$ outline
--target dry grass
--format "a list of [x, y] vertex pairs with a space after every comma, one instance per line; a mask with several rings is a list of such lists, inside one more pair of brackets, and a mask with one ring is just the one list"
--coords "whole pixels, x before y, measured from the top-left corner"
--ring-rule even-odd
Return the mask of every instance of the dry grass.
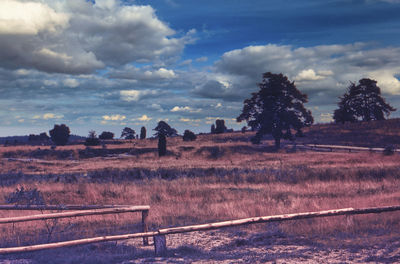
[[[264, 145], [254, 146], [248, 142], [249, 134], [235, 133], [215, 136], [203, 135], [195, 142], [182, 142], [181, 138], [168, 139], [169, 155], [161, 159], [156, 156], [156, 140], [134, 141], [119, 145], [109, 145], [105, 151], [100, 146], [88, 151], [82, 146], [72, 146], [58, 147], [56, 151], [69, 151], [72, 156], [55, 158], [50, 150], [40, 158], [34, 156], [37, 147], [2, 147], [0, 201], [17, 187], [22, 185], [26, 188], [36, 188], [43, 193], [48, 204], [149, 204], [151, 208], [149, 217], [150, 229], [264, 215], [312, 211], [350, 207], [364, 207], [400, 204], [400, 155], [385, 156], [375, 153], [334, 153], [271, 151], [272, 142], [267, 141]], [[341, 217], [332, 217], [320, 219], [295, 221], [279, 224], [279, 230], [285, 234], [307, 236], [349, 233], [365, 236], [372, 232], [399, 230], [400, 213], [387, 213], [379, 215], [355, 216], [350, 224]], [[117, 234], [139, 231], [140, 214], [126, 214], [116, 216], [96, 216], [63, 220], [59, 220], [50, 241], [96, 236], [104, 234]], [[1, 246], [11, 246], [47, 242], [47, 233], [44, 221], [1, 226]], [[0, 216], [20, 215], [24, 213], [3, 211]], [[248, 227], [251, 231], [259, 227]]]

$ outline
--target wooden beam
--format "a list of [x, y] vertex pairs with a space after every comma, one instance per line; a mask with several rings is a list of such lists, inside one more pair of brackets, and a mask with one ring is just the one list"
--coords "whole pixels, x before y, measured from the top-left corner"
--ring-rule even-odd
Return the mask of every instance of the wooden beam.
[[53, 210], [85, 210], [96, 209], [115, 208], [126, 207], [130, 207], [133, 205], [0, 205], [0, 210]]
[[25, 222], [30, 221], [41, 220], [52, 219], [65, 218], [82, 216], [95, 215], [114, 214], [132, 212], [145, 211], [150, 209], [150, 206], [129, 206], [131, 207], [112, 208], [100, 209], [84, 210], [68, 212], [55, 213], [35, 215], [24, 216], [16, 217], [0, 218], [0, 224], [9, 223]]

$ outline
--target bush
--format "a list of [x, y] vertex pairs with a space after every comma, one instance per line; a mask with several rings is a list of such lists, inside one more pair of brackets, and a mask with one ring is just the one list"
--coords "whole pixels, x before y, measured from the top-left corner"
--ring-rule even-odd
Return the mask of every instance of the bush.
[[97, 138], [95, 131], [90, 131], [88, 136], [85, 141], [84, 145], [87, 146], [95, 146], [100, 145], [100, 141], [99, 138]]
[[49, 131], [50, 136], [52, 141], [57, 145], [65, 145], [69, 142], [68, 141], [70, 135], [70, 131], [69, 127], [64, 124], [59, 125], [55, 124], [53, 129]]
[[185, 130], [184, 133], [183, 137], [183, 141], [194, 141], [198, 138], [196, 136], [193, 132], [189, 130]]
[[219, 134], [224, 133], [225, 133], [227, 129], [225, 125], [225, 121], [222, 119], [217, 119], [216, 122], [215, 133]]
[[146, 137], [146, 129], [143, 125], [143, 127], [141, 127], [140, 135], [140, 139], [145, 139]]
[[25, 190], [21, 185], [20, 189], [16, 188], [15, 192], [11, 193], [5, 197], [6, 201], [6, 203], [10, 204], [23, 205], [45, 205], [45, 201], [43, 196], [41, 192], [35, 188], [33, 189], [27, 189]]
[[113, 139], [114, 137], [114, 133], [105, 131], [104, 131], [99, 135], [99, 139], [105, 140], [109, 139]]
[[385, 147], [383, 153], [385, 155], [392, 155], [394, 154], [396, 149], [394, 145], [389, 145]]

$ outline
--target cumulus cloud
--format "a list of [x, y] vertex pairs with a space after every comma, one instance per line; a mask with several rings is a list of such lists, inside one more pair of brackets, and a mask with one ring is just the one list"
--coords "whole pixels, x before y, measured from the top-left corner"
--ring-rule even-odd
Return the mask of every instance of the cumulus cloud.
[[123, 90], [121, 91], [120, 92], [120, 96], [121, 100], [129, 102], [134, 101], [138, 101], [143, 98], [146, 97], [158, 94], [156, 90]]
[[[400, 94], [399, 80], [395, 77], [400, 71], [400, 66], [397, 59], [400, 55], [400, 48], [392, 47], [374, 49], [363, 43], [356, 43], [349, 45], [328, 45], [296, 48], [286, 45], [276, 45], [272, 44], [261, 46], [251, 46], [224, 53], [214, 66], [214, 76], [222, 75], [230, 80], [229, 93], [232, 97], [243, 98], [244, 93], [247, 97], [250, 92], [257, 90], [256, 82], [260, 80], [264, 72], [282, 73], [288, 76], [290, 80], [295, 80], [298, 88], [312, 95], [321, 97], [342, 94], [351, 81], [357, 81], [362, 78], [374, 78], [385, 93], [394, 94]], [[227, 88], [215, 77], [201, 87], [195, 88], [194, 92], [205, 97], [226, 99]]]
[[64, 85], [68, 87], [75, 88], [79, 86], [79, 81], [75, 80], [77, 79], [67, 78], [69, 79], [65, 79], [63, 82]]
[[143, 115], [140, 117], [134, 120], [142, 121], [146, 122], [151, 120], [153, 118], [151, 118], [144, 114], [145, 115]]
[[[157, 18], [154, 10], [151, 6], [125, 5], [122, 1], [112, 0], [91, 2], [84, 0], [69, 1], [65, 0], [54, 1], [46, 0], [1, 0], [0, 5], [0, 67], [15, 69], [20, 68], [31, 68], [51, 73], [86, 74], [108, 66], [114, 67], [133, 62], [141, 62], [165, 64], [177, 58], [186, 44], [192, 40], [195, 33], [191, 31], [179, 38], [173, 37], [176, 33], [168, 25]], [[155, 74], [162, 78], [171, 77], [173, 73], [161, 68]]]
[[46, 113], [42, 115], [36, 115], [32, 118], [35, 119], [41, 119], [45, 120], [54, 119], [60, 119], [64, 117], [63, 115], [57, 115], [53, 113]]
[[201, 112], [201, 109], [193, 109], [193, 108], [188, 106], [180, 107], [179, 106], [175, 106], [169, 111], [174, 112], [185, 112], [196, 113]]
[[102, 116], [103, 120], [106, 121], [121, 121], [126, 119], [126, 116], [124, 115], [116, 114], [114, 115], [106, 115]]
[[173, 79], [177, 77], [176, 73], [173, 70], [164, 68], [152, 69], [147, 69], [146, 67], [138, 68], [131, 65], [129, 65], [120, 70], [115, 70], [108, 75], [112, 78], [125, 79], [137, 80], [141, 81], [154, 80], [169, 79]]

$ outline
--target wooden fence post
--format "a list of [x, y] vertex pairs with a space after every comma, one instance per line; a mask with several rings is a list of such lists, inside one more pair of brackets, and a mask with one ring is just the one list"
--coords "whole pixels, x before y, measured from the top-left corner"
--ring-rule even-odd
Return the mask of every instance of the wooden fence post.
[[[148, 232], [147, 218], [149, 213], [149, 210], [143, 210], [142, 213], [142, 232], [144, 233]], [[143, 237], [143, 245], [147, 246], [148, 244], [149, 246], [148, 238], [149, 237]]]
[[157, 235], [153, 237], [154, 241], [155, 254], [156, 256], [160, 256], [165, 255], [165, 254], [167, 251], [166, 240], [166, 236], [164, 235]]

